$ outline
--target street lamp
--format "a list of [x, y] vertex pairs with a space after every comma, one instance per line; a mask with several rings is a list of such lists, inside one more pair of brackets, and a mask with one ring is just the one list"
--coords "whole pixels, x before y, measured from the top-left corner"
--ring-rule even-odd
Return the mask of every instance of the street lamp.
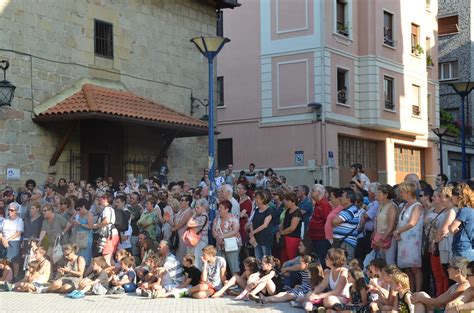
[[209, 180], [211, 185], [209, 191], [210, 217], [210, 221], [213, 221], [215, 214], [215, 198], [216, 192], [215, 176], [214, 137], [214, 78], [213, 63], [214, 59], [226, 43], [231, 41], [228, 38], [216, 36], [217, 37], [196, 37], [191, 40], [202, 54], [207, 58], [208, 62], [209, 88], [208, 104], [209, 108], [208, 142], [209, 140], [208, 151], [209, 159], [208, 157]]
[[3, 76], [4, 76], [2, 81], [0, 81], [0, 106], [10, 106], [13, 98], [16, 87], [8, 81], [6, 79], [6, 72], [9, 67], [9, 61], [5, 60], [1, 60], [0, 63], [0, 69], [3, 70]]
[[442, 139], [446, 134], [448, 130], [448, 129], [444, 127], [439, 127], [441, 128], [436, 128], [432, 129], [432, 130], [439, 139], [440, 160], [440, 174], [444, 174], [443, 171], [443, 154], [442, 143]]
[[465, 103], [465, 99], [474, 88], [474, 82], [458, 82], [454, 83], [448, 83], [456, 92], [461, 98], [461, 146], [462, 168], [462, 178], [464, 181], [467, 177], [466, 156], [465, 129], [465, 108], [464, 110]]

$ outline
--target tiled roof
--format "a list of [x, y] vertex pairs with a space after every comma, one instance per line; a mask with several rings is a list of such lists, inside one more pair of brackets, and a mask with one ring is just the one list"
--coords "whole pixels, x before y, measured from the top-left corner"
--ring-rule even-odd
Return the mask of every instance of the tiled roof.
[[128, 91], [112, 89], [90, 84], [84, 84], [81, 90], [70, 96], [44, 111], [38, 114], [39, 118], [53, 117], [59, 115], [74, 115], [78, 113], [94, 113], [135, 119], [147, 121], [186, 126], [189, 127], [207, 129], [207, 123], [174, 110], [165, 106], [139, 96]]

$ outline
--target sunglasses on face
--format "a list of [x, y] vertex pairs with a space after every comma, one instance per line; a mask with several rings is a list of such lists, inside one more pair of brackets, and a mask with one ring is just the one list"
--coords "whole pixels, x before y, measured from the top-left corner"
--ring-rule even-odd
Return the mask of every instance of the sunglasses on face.
[[43, 213], [46, 213], [50, 210], [42, 210]]
[[10, 209], [7, 211], [12, 212], [16, 212], [16, 210], [14, 209]]

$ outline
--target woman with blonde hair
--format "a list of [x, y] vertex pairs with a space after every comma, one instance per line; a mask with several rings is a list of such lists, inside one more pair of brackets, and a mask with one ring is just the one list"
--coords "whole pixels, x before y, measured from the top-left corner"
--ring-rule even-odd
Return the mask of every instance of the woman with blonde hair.
[[77, 253], [79, 249], [76, 244], [67, 244], [62, 247], [64, 257], [62, 262], [59, 262], [60, 266], [57, 271], [57, 275], [55, 279], [51, 284], [48, 289], [49, 292], [66, 293], [78, 289], [80, 281], [83, 277], [86, 262], [82, 256], [78, 256]]
[[457, 187], [453, 189], [452, 194], [453, 195], [452, 200], [455, 205], [460, 208], [454, 220], [449, 227], [449, 231], [454, 234], [452, 246], [453, 256], [462, 256], [466, 258], [470, 261], [474, 260], [473, 240], [474, 232], [474, 193], [468, 185], [464, 183], [460, 183]]

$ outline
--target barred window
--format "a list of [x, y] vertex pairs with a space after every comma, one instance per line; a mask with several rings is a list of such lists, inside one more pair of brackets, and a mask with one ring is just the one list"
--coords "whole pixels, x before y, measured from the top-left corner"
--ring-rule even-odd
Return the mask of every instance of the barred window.
[[113, 24], [106, 22], [98, 20], [94, 20], [94, 47], [95, 55], [100, 57], [109, 58], [113, 59], [114, 56], [113, 51]]

